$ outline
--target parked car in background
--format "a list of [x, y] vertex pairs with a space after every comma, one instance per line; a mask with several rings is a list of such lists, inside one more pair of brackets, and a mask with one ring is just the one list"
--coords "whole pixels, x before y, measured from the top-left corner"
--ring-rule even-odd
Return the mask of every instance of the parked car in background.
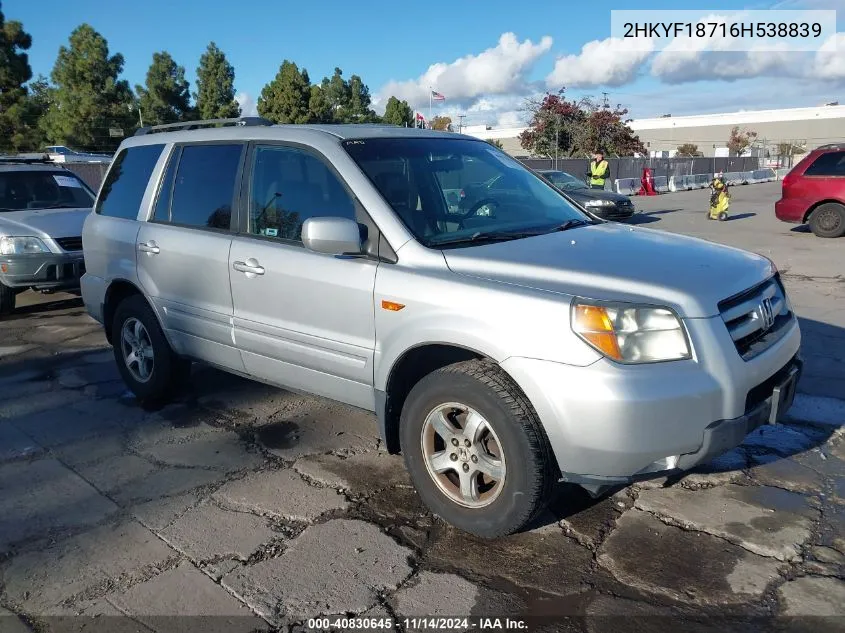
[[546, 507], [557, 481], [573, 482], [597, 496], [617, 485], [687, 470], [737, 446], [757, 426], [779, 421], [791, 404], [801, 369], [799, 326], [773, 262], [762, 256], [698, 239], [602, 221], [586, 213], [559, 189], [486, 141], [449, 132], [369, 125], [273, 125], [263, 120], [235, 119], [225, 128], [211, 122], [152, 128], [122, 142], [84, 226], [86, 272], [80, 285], [87, 312], [103, 325], [123, 379], [141, 401], [162, 402], [185, 382], [194, 360], [276, 386], [329, 398], [372, 412], [387, 451], [402, 454], [420, 497], [436, 515], [464, 530], [488, 538], [512, 533], [529, 524]]
[[16, 158], [0, 158], [0, 314], [8, 314], [14, 309], [17, 294], [28, 289], [50, 291], [79, 288], [79, 279], [85, 270], [82, 246], [82, 230], [85, 218], [93, 206], [95, 193], [72, 172], [48, 161], [27, 160]]
[[636, 212], [635, 206], [628, 196], [610, 191], [593, 189], [588, 186], [585, 182], [568, 173], [557, 170], [537, 170], [541, 175], [592, 213], [604, 219], [617, 221], [631, 218]]
[[833, 144], [819, 147], [812, 151], [797, 164], [782, 180], [782, 198], [775, 203], [775, 214], [778, 219], [785, 222], [801, 224], [808, 223], [810, 228], [815, 235], [826, 238], [835, 238], [845, 235], [845, 144]]
[[112, 154], [102, 153], [94, 153], [78, 151], [61, 145], [48, 146], [43, 149], [43, 153], [49, 156], [53, 162], [62, 162], [66, 163], [79, 162], [108, 162], [112, 159]]

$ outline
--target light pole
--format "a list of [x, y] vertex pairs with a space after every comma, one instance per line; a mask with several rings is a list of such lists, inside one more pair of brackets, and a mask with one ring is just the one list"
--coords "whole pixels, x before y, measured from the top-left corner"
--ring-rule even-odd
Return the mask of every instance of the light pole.
[[556, 116], [556, 132], [555, 155], [555, 170], [559, 170], [558, 169], [559, 135], [560, 127], [560, 115], [559, 112]]
[[140, 127], [144, 127], [141, 111], [140, 104], [134, 105], [136, 104], [130, 103], [129, 106], [129, 110], [132, 111], [137, 110], [139, 117], [139, 119]]

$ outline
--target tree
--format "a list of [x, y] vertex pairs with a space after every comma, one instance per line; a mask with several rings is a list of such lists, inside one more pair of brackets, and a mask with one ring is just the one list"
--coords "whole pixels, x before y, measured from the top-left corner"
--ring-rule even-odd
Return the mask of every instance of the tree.
[[351, 92], [348, 84], [343, 78], [341, 69], [336, 67], [331, 78], [326, 77], [322, 80], [321, 89], [326, 102], [332, 113], [332, 118], [333, 122], [344, 122], [346, 114], [349, 109], [351, 100]]
[[313, 123], [331, 123], [333, 120], [333, 113], [330, 105], [322, 89], [319, 85], [314, 84], [310, 86], [310, 96], [308, 104], [309, 120]]
[[[129, 134], [135, 126], [134, 97], [127, 81], [118, 78], [123, 69], [124, 57], [118, 53], [110, 55], [106, 39], [88, 24], [83, 24], [72, 32], [68, 46], [61, 46], [51, 76], [54, 88], [50, 93], [50, 106], [44, 118], [44, 128], [49, 141], [87, 150], [114, 150], [121, 140], [119, 136]], [[118, 135], [113, 136], [111, 130], [119, 130]]]
[[676, 150], [676, 156], [681, 157], [698, 157], [703, 155], [699, 152], [697, 144], [685, 143], [678, 146]]
[[225, 55], [214, 42], [210, 42], [205, 53], [201, 56], [197, 70], [197, 91], [194, 95], [198, 114], [201, 119], [234, 118], [240, 116], [240, 106], [235, 100], [235, 93], [234, 86], [235, 72], [233, 67], [227, 60]]
[[405, 100], [400, 101], [396, 96], [391, 96], [386, 103], [385, 112], [382, 118], [383, 122], [387, 124], [401, 126], [413, 127], [414, 123], [414, 114], [412, 109]]
[[578, 152], [583, 144], [581, 138], [585, 129], [586, 117], [582, 104], [566, 100], [563, 89], [556, 94], [548, 93], [540, 99], [534, 98], [528, 99], [524, 108], [531, 116], [528, 128], [519, 137], [521, 146], [536, 155], [551, 158], [559, 155], [570, 156]]
[[727, 145], [731, 154], [738, 156], [742, 156], [753, 141], [757, 137], [757, 133], [749, 130], [743, 130], [738, 126], [733, 126]]
[[584, 106], [587, 113], [584, 135], [580, 140], [582, 144], [580, 148], [581, 153], [590, 154], [599, 150], [610, 156], [631, 156], [635, 154], [643, 154], [647, 151], [639, 138], [628, 125], [624, 117], [628, 114], [628, 110], [619, 105], [613, 108], [600, 106], [588, 98], [584, 100]]
[[33, 75], [28, 60], [28, 55], [24, 52], [30, 48], [32, 43], [31, 36], [23, 30], [22, 23], [15, 21], [6, 21], [0, 10], [0, 148], [18, 151], [32, 143], [37, 121], [31, 118], [26, 85]]
[[430, 123], [430, 128], [435, 130], [446, 131], [452, 131], [452, 121], [450, 117], [446, 116], [441, 116], [439, 115], [434, 117]]
[[352, 123], [370, 123], [377, 122], [378, 118], [371, 107], [372, 100], [368, 87], [358, 75], [352, 75], [348, 83], [349, 93], [349, 102], [347, 110], [344, 117], [345, 122]]
[[[311, 107], [312, 91], [309, 76], [305, 69], [300, 70], [296, 64], [288, 60], [284, 60], [274, 80], [264, 86], [257, 102], [257, 110], [260, 115], [276, 123], [307, 123], [312, 121]], [[324, 109], [321, 105], [315, 102], [315, 112]], [[320, 97], [315, 95], [316, 100]]]
[[496, 139], [487, 139], [486, 142], [501, 150], [505, 149], [503, 144], [500, 140]]
[[528, 99], [524, 108], [531, 116], [529, 127], [519, 136], [521, 146], [536, 155], [552, 158], [557, 155], [570, 156], [589, 154], [601, 149], [606, 155], [627, 156], [645, 152], [644, 146], [628, 125], [627, 110], [619, 106], [612, 108], [600, 106], [587, 97], [577, 101], [570, 101], [565, 98], [565, 92], [562, 88], [557, 94], [549, 93], [539, 99]]
[[153, 56], [153, 61], [147, 73], [145, 86], [135, 86], [139, 101], [139, 106], [145, 125], [156, 125], [173, 123], [192, 118], [193, 113], [190, 104], [190, 86], [185, 77], [185, 70], [183, 66], [178, 66], [169, 53], [165, 52], [155, 52]]
[[777, 154], [779, 159], [779, 163], [783, 164], [785, 162], [790, 166], [793, 164], [793, 157], [797, 154], [804, 154], [806, 151], [806, 147], [799, 143], [787, 142], [782, 142], [777, 144]]

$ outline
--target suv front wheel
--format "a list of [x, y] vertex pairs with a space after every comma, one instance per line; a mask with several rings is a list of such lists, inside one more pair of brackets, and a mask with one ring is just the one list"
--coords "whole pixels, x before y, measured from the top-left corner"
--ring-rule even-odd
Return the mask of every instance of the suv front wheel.
[[404, 404], [400, 422], [401, 447], [406, 464], [418, 493], [432, 512], [458, 528], [484, 538], [495, 538], [516, 532], [531, 522], [547, 505], [555, 480], [555, 470], [549, 445], [539, 420], [518, 386], [496, 364], [486, 361], [468, 361], [445, 367], [430, 374], [413, 387]]
[[122, 300], [115, 312], [112, 331], [114, 355], [120, 372], [128, 387], [143, 404], [156, 404], [163, 401], [185, 382], [190, 373], [191, 362], [180, 357], [172, 350], [159, 325], [157, 318], [143, 297], [135, 295]]

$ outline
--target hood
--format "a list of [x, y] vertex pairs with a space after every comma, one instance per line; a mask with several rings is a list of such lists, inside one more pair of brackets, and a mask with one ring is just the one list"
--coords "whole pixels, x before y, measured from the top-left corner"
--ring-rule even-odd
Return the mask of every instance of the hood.
[[82, 235], [82, 230], [85, 219], [92, 210], [88, 208], [63, 208], [61, 209], [35, 209], [7, 212], [0, 212], [0, 234], [57, 238], [66, 237], [77, 237]]
[[755, 286], [772, 275], [775, 269], [769, 260], [756, 254], [694, 238], [643, 228], [609, 223], [581, 227], [562, 232], [468, 248], [445, 249], [443, 253], [449, 268], [456, 273], [484, 279], [599, 300], [615, 300], [659, 304], [673, 308], [686, 318], [700, 318], [718, 315], [718, 302]]

